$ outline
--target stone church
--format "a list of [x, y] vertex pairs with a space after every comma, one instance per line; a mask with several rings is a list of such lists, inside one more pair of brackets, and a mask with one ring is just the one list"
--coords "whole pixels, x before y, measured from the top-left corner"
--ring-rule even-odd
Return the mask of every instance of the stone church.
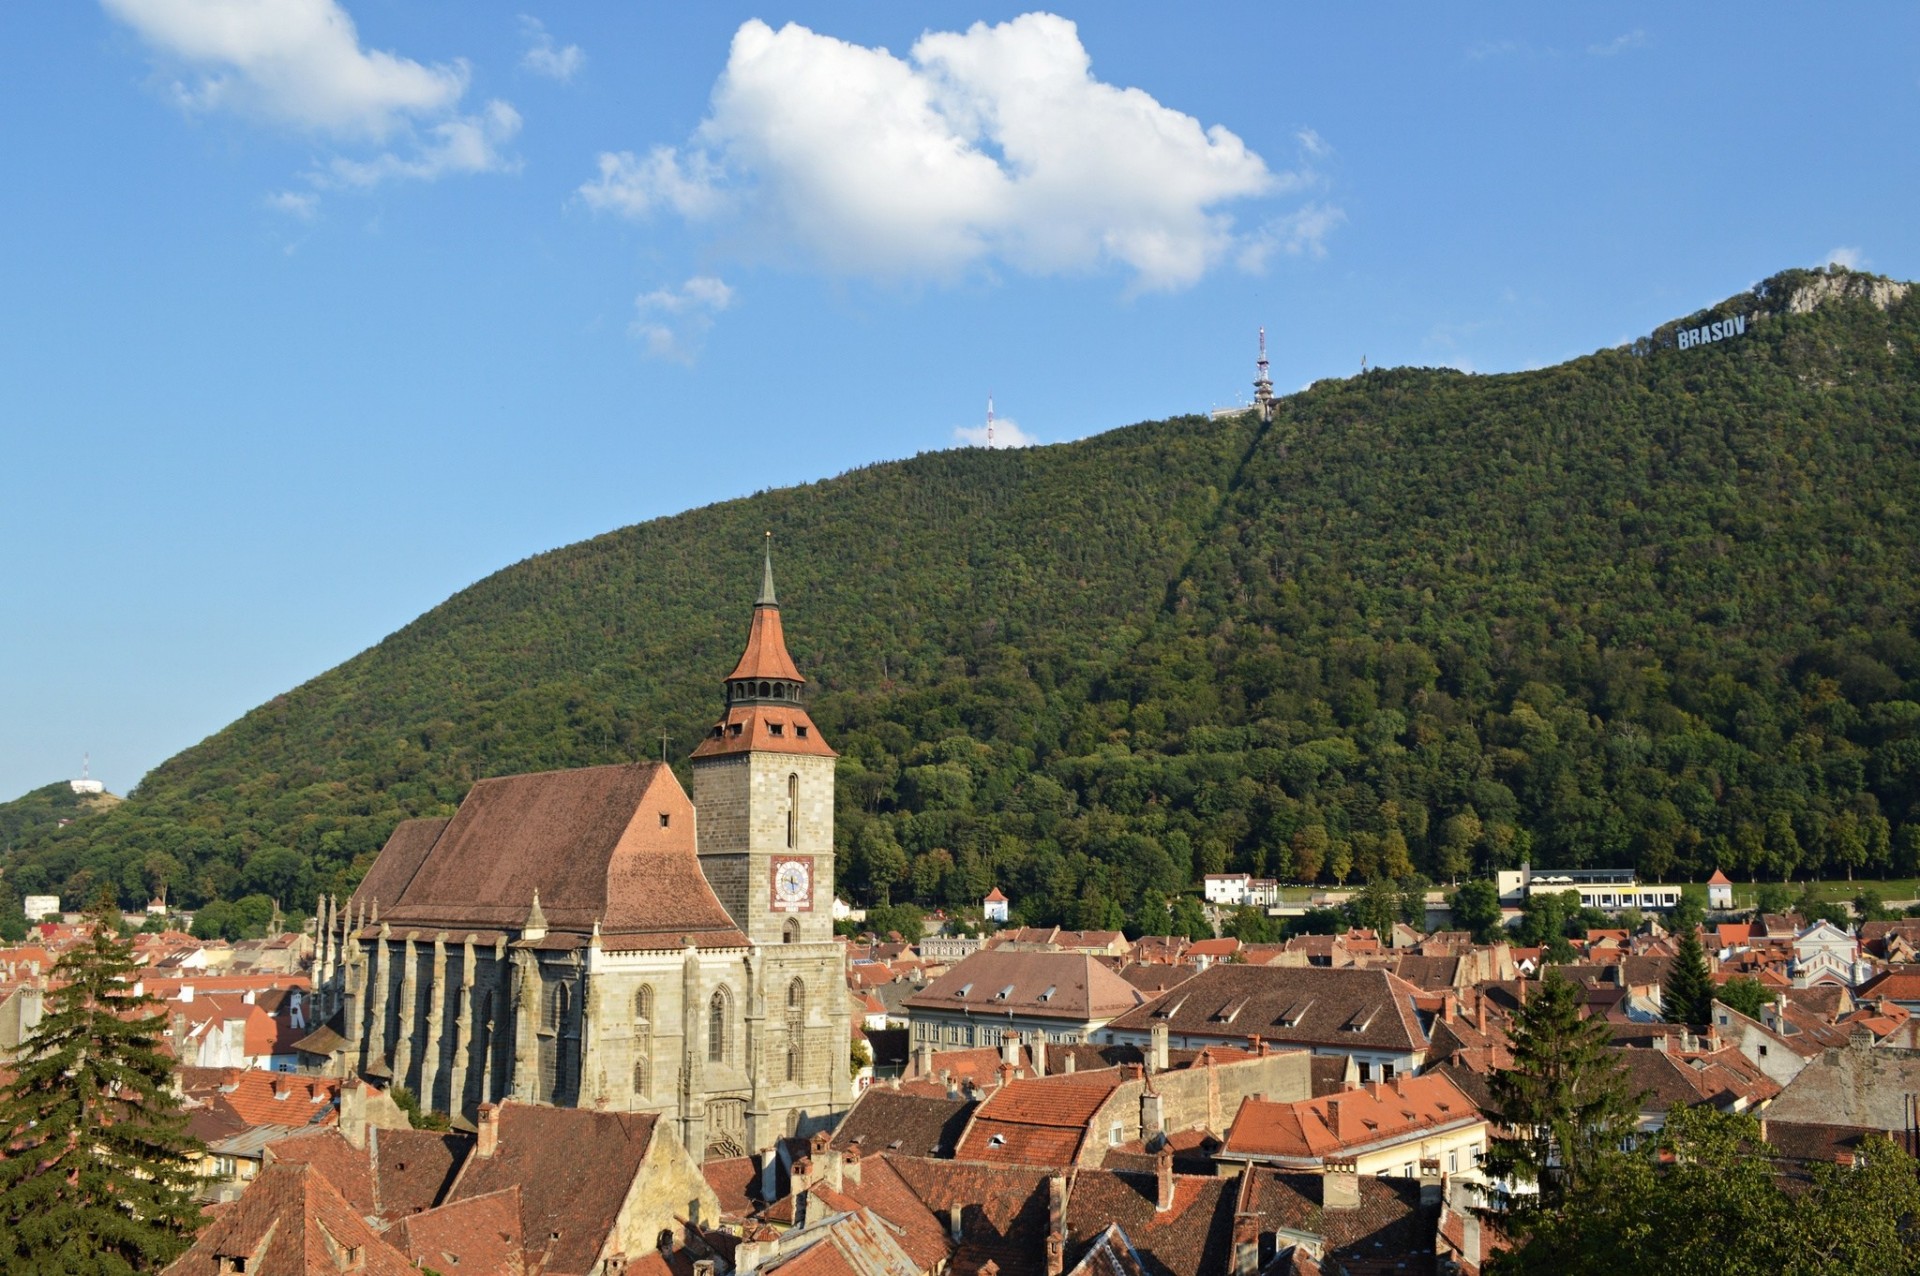
[[339, 1069], [410, 1089], [427, 1108], [472, 1119], [479, 1105], [505, 1098], [564, 1106], [657, 1112], [676, 1122], [683, 1145], [713, 1158], [764, 1151], [779, 1137], [827, 1126], [850, 1105], [850, 1022], [842, 952], [832, 933], [835, 754], [805, 711], [805, 682], [786, 650], [769, 557], [743, 655], [725, 681], [725, 712], [692, 754], [692, 800], [665, 763], [636, 763], [495, 778], [476, 783], [451, 819], [401, 823], [346, 905], [323, 904], [314, 984], [336, 1034], [329, 1042]]

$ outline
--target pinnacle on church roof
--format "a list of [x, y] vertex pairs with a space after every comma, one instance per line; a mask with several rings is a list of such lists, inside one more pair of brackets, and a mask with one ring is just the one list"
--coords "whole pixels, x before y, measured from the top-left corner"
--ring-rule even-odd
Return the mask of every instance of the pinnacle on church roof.
[[537, 887], [533, 893], [531, 906], [523, 930], [544, 932], [547, 928], [547, 922], [540, 904]]
[[771, 530], [765, 532], [765, 550], [763, 583], [760, 594], [756, 601], [756, 606], [778, 606], [771, 563]]

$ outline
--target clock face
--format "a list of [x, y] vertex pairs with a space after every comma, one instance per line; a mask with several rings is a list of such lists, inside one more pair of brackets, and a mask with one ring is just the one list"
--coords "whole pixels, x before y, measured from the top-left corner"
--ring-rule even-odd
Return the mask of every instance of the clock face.
[[812, 862], [807, 857], [777, 859], [772, 865], [771, 902], [773, 907], [785, 911], [812, 911]]

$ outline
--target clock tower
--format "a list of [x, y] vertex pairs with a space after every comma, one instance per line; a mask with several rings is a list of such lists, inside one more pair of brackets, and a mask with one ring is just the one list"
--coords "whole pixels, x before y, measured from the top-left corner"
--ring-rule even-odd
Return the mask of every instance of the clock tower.
[[726, 712], [692, 754], [694, 804], [697, 812], [699, 860], [708, 882], [748, 939], [762, 945], [831, 942], [834, 881], [834, 770], [836, 756], [806, 712], [804, 680], [786, 649], [768, 547], [761, 591], [754, 607], [745, 651], [725, 681]]

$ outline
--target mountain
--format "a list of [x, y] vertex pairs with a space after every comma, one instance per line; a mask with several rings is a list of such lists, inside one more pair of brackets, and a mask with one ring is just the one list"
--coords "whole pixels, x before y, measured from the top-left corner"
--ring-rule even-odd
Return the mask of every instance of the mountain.
[[34, 830], [55, 827], [63, 820], [72, 820], [110, 810], [124, 800], [111, 792], [82, 793], [75, 790], [70, 781], [60, 781], [30, 791], [19, 798], [0, 804], [0, 845], [9, 845]]
[[762, 531], [771, 527], [787, 633], [824, 735], [840, 750], [841, 880], [852, 897], [961, 903], [1001, 884], [1023, 918], [1095, 925], [1144, 920], [1203, 872], [1233, 866], [1299, 880], [1454, 874], [1508, 863], [1634, 865], [1652, 876], [1915, 870], [1920, 851], [1920, 314], [1907, 285], [1839, 270], [1787, 273], [1630, 344], [1538, 371], [1490, 377], [1410, 367], [1321, 382], [1277, 403], [1272, 420], [1176, 418], [1043, 449], [939, 452], [640, 524], [515, 564], [463, 591], [366, 652], [264, 705], [154, 770], [124, 806], [102, 818], [24, 835], [9, 875], [17, 888], [80, 895], [106, 879], [134, 903], [163, 878], [183, 902], [264, 892], [297, 909], [356, 880], [398, 818], [448, 812], [478, 777], [658, 754], [681, 758], [720, 709], [719, 686], [745, 634]]

